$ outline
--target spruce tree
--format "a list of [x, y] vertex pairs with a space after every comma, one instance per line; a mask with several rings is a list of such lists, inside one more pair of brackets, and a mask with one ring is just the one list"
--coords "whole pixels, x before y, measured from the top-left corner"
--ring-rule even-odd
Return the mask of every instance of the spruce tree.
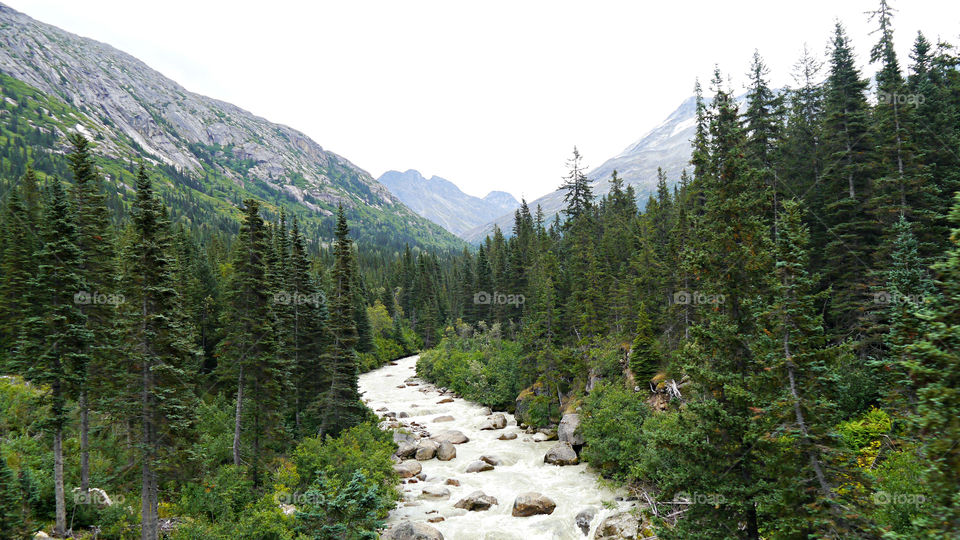
[[3, 212], [3, 248], [0, 254], [0, 270], [4, 278], [0, 281], [0, 350], [7, 351], [12, 350], [20, 332], [21, 324], [34, 308], [31, 304], [29, 287], [31, 281], [37, 272], [36, 252], [40, 249], [40, 239], [38, 233], [40, 224], [35, 210], [30, 202], [30, 197], [36, 190], [36, 177], [33, 169], [29, 167], [17, 186], [11, 188]]
[[582, 157], [576, 147], [574, 147], [572, 156], [567, 163], [569, 171], [559, 189], [565, 191], [564, 200], [566, 207], [563, 211], [568, 220], [581, 216], [589, 210], [593, 202], [593, 195], [582, 162]]
[[123, 254], [125, 274], [123, 278], [125, 302], [122, 306], [124, 345], [124, 356], [133, 370], [123, 370], [117, 375], [126, 380], [125, 391], [134, 390], [129, 397], [139, 410], [133, 418], [141, 431], [138, 446], [141, 468], [141, 540], [156, 540], [159, 534], [158, 496], [159, 486], [158, 470], [164, 460], [164, 448], [172, 446], [190, 424], [192, 412], [190, 374], [184, 367], [192, 364], [193, 350], [189, 331], [181, 314], [181, 301], [176, 289], [176, 262], [173, 251], [172, 233], [164, 208], [154, 193], [151, 182], [141, 163], [137, 175], [136, 198], [132, 206], [132, 240]]
[[233, 381], [236, 389], [233, 445], [233, 464], [239, 466], [244, 463], [242, 442], [244, 433], [249, 444], [249, 463], [253, 480], [258, 484], [260, 477], [262, 443], [275, 425], [276, 408], [286, 388], [288, 375], [286, 361], [276, 355], [274, 330], [272, 324], [270, 285], [267, 278], [268, 243], [266, 226], [259, 214], [259, 204], [255, 199], [244, 200], [244, 216], [233, 257], [233, 268], [227, 288], [223, 316], [224, 337], [219, 345], [217, 368], [223, 381]]
[[353, 243], [349, 235], [349, 230], [342, 204], [337, 212], [336, 239], [334, 249], [335, 262], [332, 276], [333, 284], [330, 299], [330, 328], [332, 335], [332, 343], [329, 348], [328, 357], [330, 368], [330, 383], [325, 392], [320, 434], [334, 436], [341, 431], [354, 425], [363, 419], [363, 408], [358, 391], [358, 364], [356, 355], [357, 331], [354, 316], [353, 275]]
[[90, 359], [88, 346], [94, 335], [87, 327], [86, 317], [76, 299], [83, 299], [82, 253], [78, 246], [78, 236], [73, 214], [65, 193], [57, 182], [53, 182], [44, 215], [43, 246], [38, 255], [38, 272], [32, 281], [32, 301], [41, 308], [24, 321], [23, 330], [17, 344], [15, 355], [19, 370], [27, 380], [46, 389], [49, 394], [50, 416], [45, 428], [53, 435], [55, 518], [55, 534], [62, 536], [66, 530], [66, 513], [63, 462], [63, 434], [70, 420], [69, 401], [78, 398], [86, 381], [87, 369]]

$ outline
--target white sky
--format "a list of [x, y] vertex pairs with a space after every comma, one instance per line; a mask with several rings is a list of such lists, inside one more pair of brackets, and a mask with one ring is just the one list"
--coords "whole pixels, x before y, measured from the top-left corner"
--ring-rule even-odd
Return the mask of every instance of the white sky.
[[[377, 177], [386, 170], [413, 168], [452, 180], [468, 193], [481, 196], [494, 189], [533, 199], [557, 188], [573, 145], [578, 145], [588, 167], [598, 166], [659, 123], [692, 93], [695, 76], [708, 83], [715, 63], [732, 78], [734, 89], [741, 92], [752, 51], [757, 48], [770, 66], [773, 85], [790, 84], [790, 71], [804, 42], [822, 58], [836, 17], [844, 22], [868, 73], [875, 69], [864, 64], [873, 39], [864, 12], [874, 9], [878, 0], [809, 0], [798, 2], [579, 1], [377, 1], [355, 0], [331, 1], [83, 0], [2, 0], [34, 18], [110, 44], [137, 57], [190, 90], [233, 103], [263, 117], [301, 130], [327, 149], [339, 153]], [[953, 0], [899, 0], [895, 25], [902, 66], [918, 28], [930, 39], [960, 43], [960, 2]]]

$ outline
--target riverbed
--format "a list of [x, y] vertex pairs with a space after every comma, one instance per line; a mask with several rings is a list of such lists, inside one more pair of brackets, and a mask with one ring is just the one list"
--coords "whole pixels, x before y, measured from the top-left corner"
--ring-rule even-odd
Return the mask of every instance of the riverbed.
[[[404, 498], [390, 514], [388, 526], [406, 520], [428, 524], [439, 530], [447, 540], [579, 539], [592, 538], [599, 523], [625, 505], [615, 500], [623, 495], [599, 484], [598, 478], [585, 464], [558, 466], [544, 463], [544, 455], [557, 441], [536, 442], [533, 436], [520, 429], [513, 415], [504, 413], [508, 423], [504, 429], [480, 430], [490, 417], [489, 409], [447, 393], [443, 394], [431, 384], [416, 377], [415, 367], [418, 356], [413, 356], [361, 375], [359, 385], [364, 401], [381, 416], [392, 413], [402, 417], [395, 420], [405, 425], [420, 424], [430, 435], [446, 430], [458, 430], [469, 438], [468, 442], [456, 445], [456, 457], [450, 461], [428, 460], [420, 462], [425, 481], [404, 480], [401, 486]], [[514, 500], [519, 494], [532, 491], [540, 493], [557, 503], [552, 514], [517, 518], [511, 515]], [[497, 499], [498, 504], [485, 511], [468, 511], [453, 507], [457, 501], [477, 490]], [[491, 456], [500, 462], [492, 471], [467, 473], [465, 468], [483, 456]], [[575, 516], [591, 507], [595, 512], [586, 535], [577, 524]], [[449, 489], [449, 498], [434, 499], [421, 495], [424, 488]], [[517, 433], [516, 440], [499, 440], [504, 433]], [[452, 416], [454, 420], [435, 422], [440, 416]], [[458, 481], [460, 486], [445, 484], [449, 478]]]

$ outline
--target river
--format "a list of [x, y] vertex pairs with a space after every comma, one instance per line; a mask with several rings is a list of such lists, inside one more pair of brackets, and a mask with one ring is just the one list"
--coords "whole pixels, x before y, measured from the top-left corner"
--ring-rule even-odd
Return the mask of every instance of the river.
[[[364, 400], [371, 409], [410, 415], [396, 420], [408, 425], [416, 422], [433, 434], [445, 430], [459, 430], [470, 439], [467, 443], [456, 445], [457, 456], [449, 461], [429, 460], [420, 462], [426, 481], [400, 484], [404, 498], [390, 514], [388, 524], [392, 525], [403, 520], [426, 523], [428, 519], [442, 517], [443, 521], [429, 524], [441, 532], [446, 540], [573, 539], [592, 538], [599, 522], [626, 504], [614, 501], [620, 494], [599, 485], [597, 476], [583, 464], [567, 466], [550, 465], [543, 462], [544, 455], [557, 441], [537, 442], [519, 428], [513, 416], [506, 413], [507, 428], [489, 431], [479, 429], [489, 417], [486, 408], [464, 399], [454, 398], [452, 402], [437, 403], [445, 397], [434, 386], [415, 377], [416, 355], [361, 375], [359, 385]], [[529, 491], [539, 492], [557, 503], [553, 514], [514, 518], [511, 514], [516, 495]], [[499, 503], [486, 511], [468, 511], [454, 507], [454, 503], [477, 489], [496, 498]], [[501, 462], [493, 471], [466, 473], [467, 465], [478, 460], [481, 455], [494, 456]], [[589, 508], [596, 510], [587, 536], [578, 527], [575, 519], [578, 513]], [[451, 497], [437, 500], [421, 496], [424, 487], [449, 489]], [[513, 440], [499, 440], [500, 435], [515, 431], [519, 436]], [[453, 416], [453, 421], [433, 422], [440, 415]], [[460, 481], [458, 486], [444, 484], [450, 478]], [[404, 382], [412, 378], [417, 386], [408, 386]]]

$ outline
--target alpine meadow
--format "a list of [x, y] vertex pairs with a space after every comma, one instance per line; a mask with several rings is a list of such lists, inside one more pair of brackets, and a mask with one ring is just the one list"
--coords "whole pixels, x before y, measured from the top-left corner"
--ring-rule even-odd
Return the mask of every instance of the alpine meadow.
[[[413, 2], [137, 5], [97, 0], [82, 8], [66, 0], [10, 1], [38, 16], [134, 47], [200, 89], [216, 82], [254, 109], [301, 121], [301, 131], [187, 89], [143, 61], [0, 4], [0, 540], [960, 539], [960, 52], [959, 8], [923, 1], [856, 0], [858, 18], [770, 15], [755, 1], [727, 7]], [[619, 29], [639, 10], [637, 44], [674, 28], [684, 44], [621, 51], [597, 20]], [[683, 105], [618, 155], [607, 142], [668, 111], [658, 94]], [[610, 73], [626, 57], [668, 71]], [[785, 64], [777, 34], [758, 29], [780, 26], [793, 57]], [[587, 166], [586, 152], [611, 152], [600, 167]], [[558, 77], [557, 93], [529, 97]], [[558, 143], [568, 158], [543, 164]], [[354, 162], [319, 145], [350, 149]], [[182, 39], [167, 16], [184, 19]]]

